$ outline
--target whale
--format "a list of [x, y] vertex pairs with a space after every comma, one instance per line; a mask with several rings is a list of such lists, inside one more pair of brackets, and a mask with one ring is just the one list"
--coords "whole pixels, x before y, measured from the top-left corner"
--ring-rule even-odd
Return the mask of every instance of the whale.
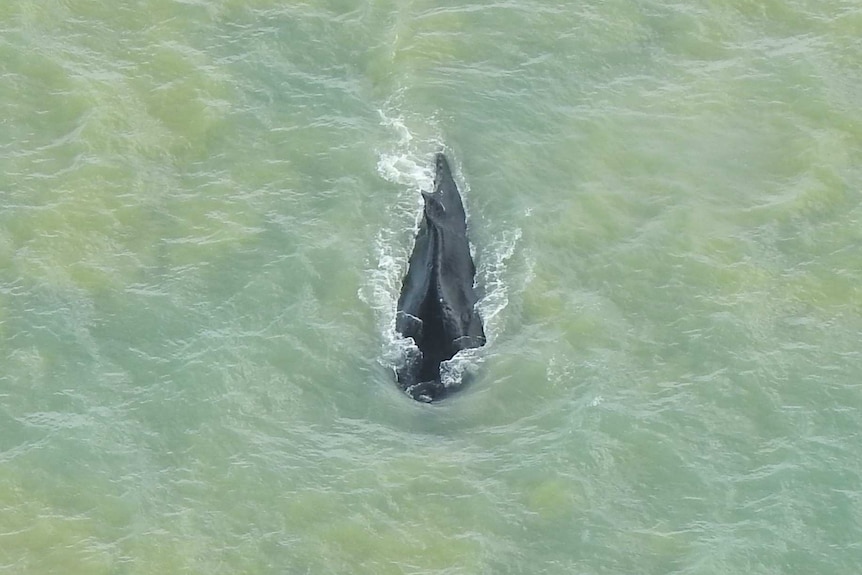
[[395, 329], [404, 338], [411, 338], [415, 344], [412, 353], [407, 353], [395, 370], [398, 383], [402, 390], [415, 400], [429, 403], [444, 398], [451, 389], [441, 379], [441, 364], [451, 359], [461, 350], [480, 347], [486, 344], [483, 322], [476, 308], [475, 267], [470, 251], [464, 207], [447, 159], [443, 152], [435, 155], [435, 172], [433, 192], [422, 192], [424, 207], [397, 305]]

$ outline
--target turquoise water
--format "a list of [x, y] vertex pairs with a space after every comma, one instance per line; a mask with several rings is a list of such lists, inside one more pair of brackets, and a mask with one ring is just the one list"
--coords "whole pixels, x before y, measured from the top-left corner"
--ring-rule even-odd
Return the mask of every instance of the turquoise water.
[[[862, 10], [857, 1], [562, 2], [522, 0], [494, 3], [407, 1], [148, 0], [123, 3], [33, 0], [0, 3], [0, 573], [21, 574], [403, 574], [854, 574], [862, 567]], [[446, 149], [465, 197], [489, 344], [452, 366], [475, 374], [472, 384], [438, 405], [419, 405], [397, 390], [391, 369], [403, 345], [393, 334], [394, 307], [436, 150]]]

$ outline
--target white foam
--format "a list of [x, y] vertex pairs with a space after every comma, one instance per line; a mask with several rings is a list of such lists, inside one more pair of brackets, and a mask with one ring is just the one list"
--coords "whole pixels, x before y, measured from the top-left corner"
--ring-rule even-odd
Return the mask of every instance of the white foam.
[[508, 303], [508, 287], [504, 280], [508, 260], [512, 257], [521, 238], [521, 232], [519, 228], [502, 231], [488, 246], [488, 252], [477, 270], [477, 285], [484, 286], [485, 294], [476, 304], [479, 312], [486, 324], [486, 333], [490, 343], [496, 336], [497, 316], [505, 309]]
[[388, 219], [393, 225], [379, 231], [375, 240], [375, 251], [376, 261], [368, 271], [368, 282], [360, 289], [359, 297], [375, 310], [378, 321], [378, 327], [383, 336], [383, 349], [379, 361], [384, 367], [393, 368], [402, 362], [408, 354], [419, 353], [412, 338], [403, 338], [395, 330], [396, 309], [403, 277], [406, 273], [413, 238], [417, 232], [423, 203], [420, 191], [433, 191], [433, 167], [428, 159], [441, 145], [438, 137], [424, 140], [414, 137], [407, 125], [409, 121], [391, 110], [393, 105], [390, 101], [385, 108], [379, 111], [382, 125], [391, 130], [393, 137], [391, 147], [378, 151], [377, 171], [384, 180], [396, 185], [395, 195], [388, 204]]

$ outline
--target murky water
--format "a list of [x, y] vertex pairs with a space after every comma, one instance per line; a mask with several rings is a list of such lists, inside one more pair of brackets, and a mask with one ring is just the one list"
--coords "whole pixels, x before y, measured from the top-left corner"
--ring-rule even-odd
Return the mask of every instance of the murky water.
[[[862, 15], [858, 2], [593, 2], [579, 5], [533, 0], [496, 3], [152, 0], [124, 4], [69, 0], [3, 3], [0, 18], [0, 572], [29, 574], [270, 573], [851, 574], [862, 564]], [[438, 405], [420, 405], [398, 391], [390, 368], [400, 349], [392, 330], [395, 306], [434, 152], [446, 149], [465, 197], [489, 344], [460, 364], [476, 375], [469, 386]]]

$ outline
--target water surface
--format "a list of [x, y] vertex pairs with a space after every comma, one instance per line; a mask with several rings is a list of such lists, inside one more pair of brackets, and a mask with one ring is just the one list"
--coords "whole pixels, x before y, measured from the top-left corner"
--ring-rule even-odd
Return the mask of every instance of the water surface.
[[[299, 573], [391, 574], [856, 573], [862, 560], [862, 61], [862, 7], [850, 1], [587, 2], [575, 5], [535, 0], [500, 2], [151, 0], [124, 4], [69, 0], [3, 3], [0, 10], [0, 572], [12, 574]], [[476, 373], [472, 384], [438, 405], [419, 405], [397, 390], [391, 368], [400, 346], [392, 331], [395, 306], [435, 150], [446, 149], [465, 197], [489, 344], [460, 364]]]

